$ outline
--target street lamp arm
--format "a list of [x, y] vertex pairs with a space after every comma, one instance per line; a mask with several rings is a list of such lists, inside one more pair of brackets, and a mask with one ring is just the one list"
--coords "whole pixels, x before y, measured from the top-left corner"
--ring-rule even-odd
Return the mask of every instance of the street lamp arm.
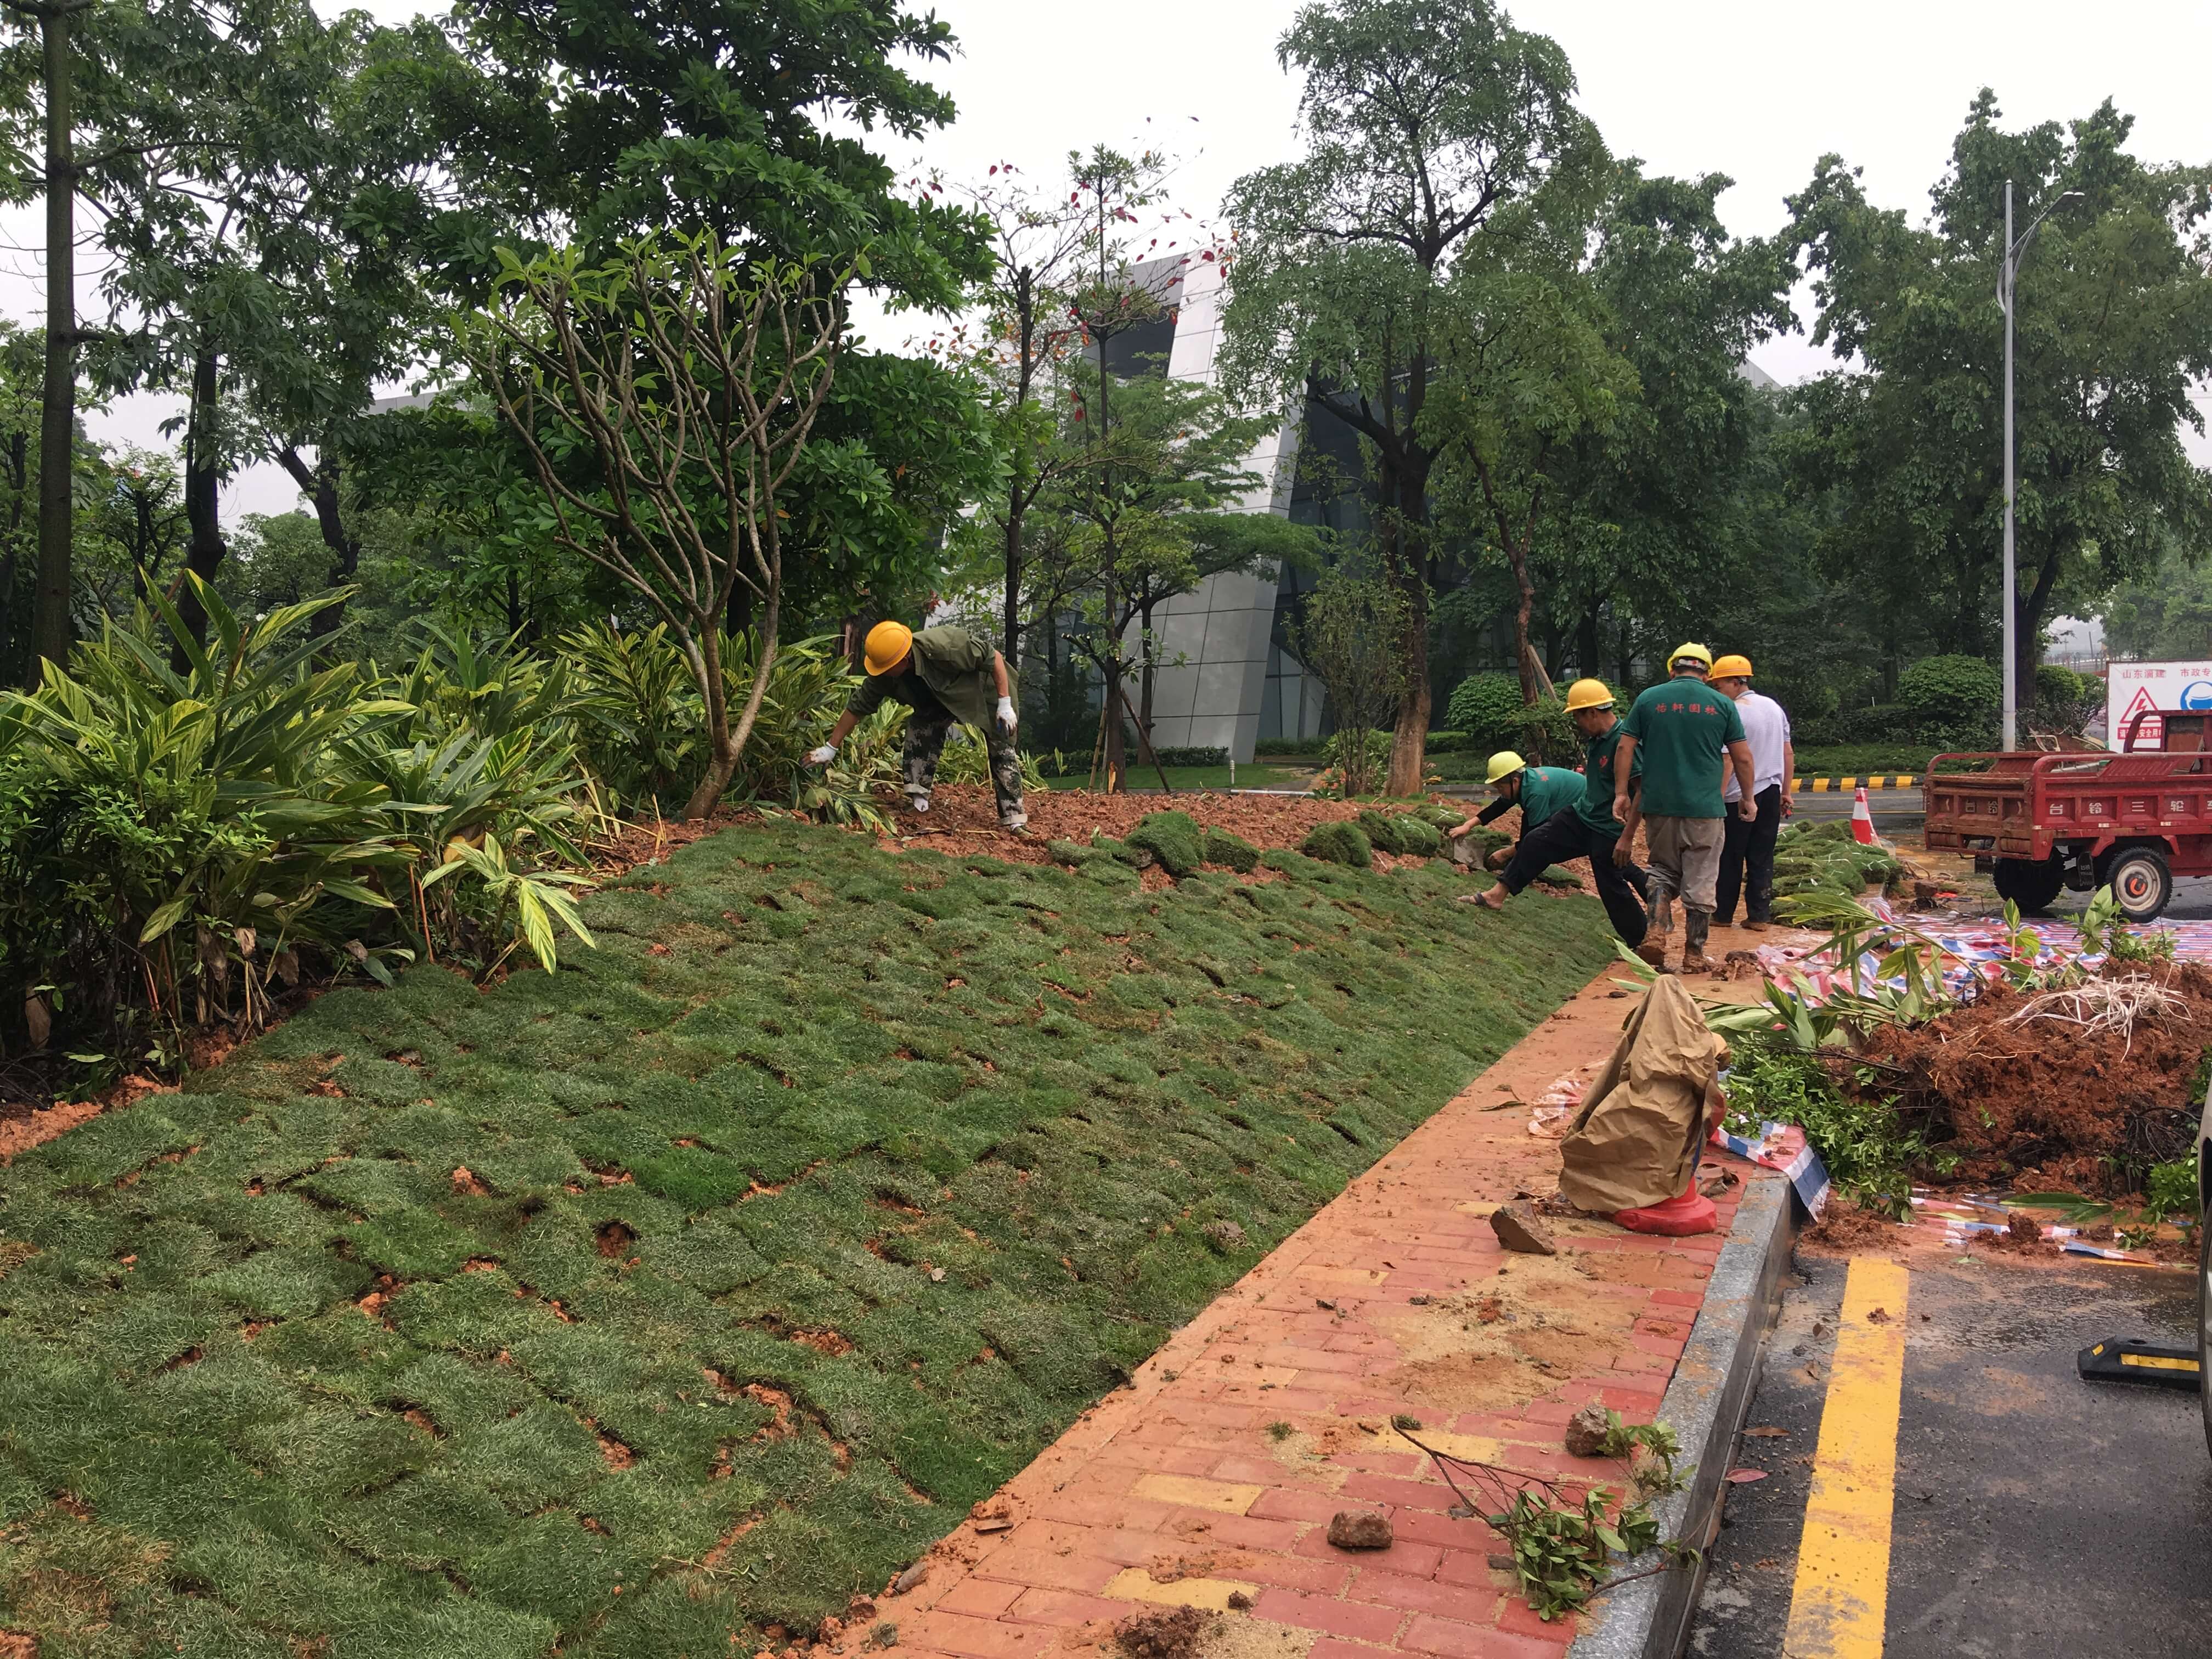
[[2062, 193], [2049, 203], [2008, 246], [2000, 277], [1999, 295], [2001, 303], [2009, 307], [2013, 290], [2015, 287], [2018, 270], [2030, 240], [2045, 219], [2060, 205], [2068, 201], [2083, 199], [2083, 191], [2069, 191]]

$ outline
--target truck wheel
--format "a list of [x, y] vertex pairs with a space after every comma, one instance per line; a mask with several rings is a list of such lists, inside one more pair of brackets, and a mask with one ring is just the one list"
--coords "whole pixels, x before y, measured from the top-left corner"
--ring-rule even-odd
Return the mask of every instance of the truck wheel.
[[2016, 903], [2024, 914], [2046, 910], [2063, 886], [2063, 870], [2057, 860], [2033, 860], [2004, 858], [1997, 860], [1993, 878], [1999, 898]]
[[2160, 915], [2172, 897], [2172, 878], [2166, 860], [2157, 849], [2138, 847], [2124, 850], [2112, 857], [2103, 872], [2101, 884], [2109, 886], [2123, 915], [2132, 923], [2150, 921]]

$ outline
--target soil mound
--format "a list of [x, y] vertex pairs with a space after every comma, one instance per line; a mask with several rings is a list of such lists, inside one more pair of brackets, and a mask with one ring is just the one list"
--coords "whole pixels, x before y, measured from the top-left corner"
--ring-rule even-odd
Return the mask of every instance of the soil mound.
[[2191, 1145], [2205, 1087], [2208, 1049], [2212, 1049], [2212, 973], [2194, 963], [2133, 967], [2089, 980], [2077, 989], [2023, 994], [1997, 984], [1923, 1026], [1883, 1030], [1864, 1055], [1878, 1070], [1871, 1088], [1896, 1095], [1901, 1111], [1925, 1113], [1929, 1141], [1963, 1156], [1954, 1177], [1974, 1184], [2034, 1174], [2093, 1194], [2105, 1194], [2124, 1170], [2182, 1156]]

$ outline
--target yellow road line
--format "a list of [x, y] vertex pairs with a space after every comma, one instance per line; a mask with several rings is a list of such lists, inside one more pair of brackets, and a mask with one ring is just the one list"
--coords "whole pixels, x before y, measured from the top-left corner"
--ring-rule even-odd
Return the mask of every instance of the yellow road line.
[[1850, 1266], [1783, 1650], [1786, 1659], [1880, 1659], [1883, 1652], [1896, 1456], [1909, 1283], [1907, 1271], [1891, 1260], [1860, 1258]]

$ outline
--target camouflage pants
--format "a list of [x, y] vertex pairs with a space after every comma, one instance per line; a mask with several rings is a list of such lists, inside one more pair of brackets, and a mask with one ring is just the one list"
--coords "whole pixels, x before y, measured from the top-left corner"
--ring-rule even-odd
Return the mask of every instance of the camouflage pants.
[[[926, 714], [915, 710], [906, 722], [903, 754], [903, 790], [911, 803], [927, 802], [940, 756], [956, 721], [948, 712]], [[981, 734], [985, 742], [1001, 827], [1018, 830], [1026, 825], [1019, 755], [1012, 739], [999, 732], [995, 722]]]

